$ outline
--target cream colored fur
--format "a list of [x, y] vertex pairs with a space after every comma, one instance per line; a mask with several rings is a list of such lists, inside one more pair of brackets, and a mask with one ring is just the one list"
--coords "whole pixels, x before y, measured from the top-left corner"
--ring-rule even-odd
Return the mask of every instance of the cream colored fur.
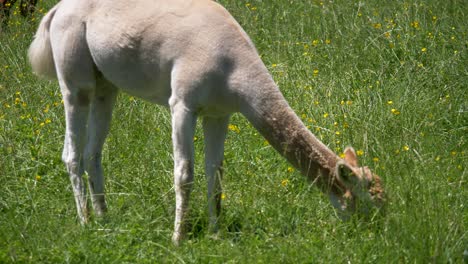
[[41, 76], [57, 78], [63, 95], [66, 114], [66, 127], [64, 149], [62, 156], [70, 176], [80, 221], [86, 223], [88, 216], [85, 184], [81, 175], [87, 170], [89, 177], [89, 187], [94, 209], [97, 215], [105, 214], [104, 183], [101, 161], [102, 148], [109, 129], [113, 105], [119, 90], [171, 108], [174, 157], [174, 179], [176, 198], [176, 211], [173, 241], [178, 244], [186, 234], [185, 225], [189, 197], [193, 180], [193, 164], [194, 160], [193, 139], [197, 117], [202, 117], [205, 136], [206, 171], [208, 182], [208, 204], [211, 230], [216, 231], [220, 205], [222, 166], [225, 138], [230, 115], [235, 112], [241, 112], [275, 148], [307, 177], [329, 195], [333, 205], [342, 213], [356, 211], [355, 201], [362, 201], [370, 206], [379, 204], [382, 199], [381, 181], [366, 168], [359, 168], [353, 149], [348, 149], [343, 161], [308, 131], [286, 102], [257, 53], [251, 40], [230, 14], [216, 2], [205, 0], [137, 0], [133, 1], [115, 0], [63, 0], [43, 18], [29, 51], [29, 58], [34, 72]]
[[36, 33], [35, 38], [29, 49], [28, 54], [32, 69], [34, 73], [40, 76], [51, 79], [56, 79], [56, 72], [53, 58], [52, 53], [52, 48], [50, 43], [49, 32], [50, 24], [53, 17], [59, 5], [58, 4], [48, 12], [43, 18]]

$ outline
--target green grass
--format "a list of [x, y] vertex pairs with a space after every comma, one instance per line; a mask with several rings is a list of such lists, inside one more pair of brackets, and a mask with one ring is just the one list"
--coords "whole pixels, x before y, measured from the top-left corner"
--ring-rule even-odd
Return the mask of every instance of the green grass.
[[57, 83], [40, 80], [32, 75], [26, 59], [26, 51], [40, 16], [53, 4], [49, 1], [41, 2], [35, 20], [30, 22], [13, 13], [9, 29], [0, 33], [0, 262], [145, 263], [225, 263], [314, 263], [318, 262], [413, 263], [463, 263], [463, 252], [468, 250], [467, 174], [468, 96], [468, 33], [466, 1], [366, 1], [359, 4], [354, 1], [228, 1], [221, 1], [250, 35], [263, 59], [288, 101], [314, 133], [339, 154], [350, 144], [362, 153], [361, 160], [382, 176], [389, 196], [386, 215], [366, 222], [355, 219], [348, 222], [339, 222], [325, 196], [311, 186], [276, 153], [242, 116], [234, 114], [226, 145], [223, 211], [219, 241], [207, 236], [206, 190], [203, 169], [202, 131], [197, 127], [196, 146], [196, 180], [191, 203], [191, 232], [189, 241], [177, 249], [170, 243], [175, 205], [172, 184], [172, 166], [169, 113], [164, 108], [121, 94], [114, 115], [114, 124], [103, 153], [109, 209], [108, 217], [83, 227], [78, 224], [69, 179], [60, 160], [64, 127], [63, 107]]

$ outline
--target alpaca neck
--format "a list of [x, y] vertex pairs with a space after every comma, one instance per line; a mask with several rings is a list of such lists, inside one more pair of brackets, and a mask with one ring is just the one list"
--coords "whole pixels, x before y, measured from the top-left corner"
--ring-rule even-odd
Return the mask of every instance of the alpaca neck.
[[244, 95], [243, 109], [242, 113], [279, 153], [283, 156], [297, 169], [311, 181], [317, 184], [326, 193], [332, 192], [338, 194], [342, 193], [344, 189], [340, 182], [336, 180], [335, 168], [340, 158], [312, 134], [293, 111], [286, 101], [269, 74], [264, 74], [263, 77], [257, 76], [257, 81], [250, 83], [258, 86], [248, 89], [253, 93]]

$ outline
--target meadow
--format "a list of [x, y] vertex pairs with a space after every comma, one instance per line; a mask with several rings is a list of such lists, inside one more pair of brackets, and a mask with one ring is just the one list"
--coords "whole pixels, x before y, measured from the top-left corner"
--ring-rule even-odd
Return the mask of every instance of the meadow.
[[173, 167], [169, 110], [124, 94], [119, 95], [112, 126], [103, 154], [109, 212], [105, 219], [95, 219], [87, 226], [79, 226], [70, 183], [61, 158], [64, 129], [63, 105], [57, 82], [37, 79], [32, 73], [26, 57], [26, 52], [40, 19], [55, 1], [45, 0], [39, 2], [35, 16], [25, 19], [14, 9], [8, 27], [0, 31], [0, 263], [41, 263], [412, 263], [468, 263], [468, 190], [467, 186], [468, 106], [468, 4], [466, 0], [365, 1], [285, 0], [269, 1], [221, 0], [253, 40], [263, 60], [291, 106], [310, 129], [327, 145], [340, 155], [348, 144], [354, 146], [362, 163], [368, 165], [383, 179], [388, 196], [385, 212], [366, 220], [356, 218], [344, 223], [338, 219], [326, 196], [312, 186], [273, 149], [240, 114], [232, 117], [226, 142], [220, 233], [218, 240], [207, 233], [208, 220], [205, 177], [203, 171], [203, 134], [199, 125], [194, 139], [196, 150], [195, 184], [191, 200], [190, 239], [179, 248], [171, 244], [174, 214]]

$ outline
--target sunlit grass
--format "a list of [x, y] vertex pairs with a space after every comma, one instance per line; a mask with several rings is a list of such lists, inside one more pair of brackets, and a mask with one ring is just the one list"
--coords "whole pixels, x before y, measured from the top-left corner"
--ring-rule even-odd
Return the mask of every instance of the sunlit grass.
[[348, 144], [354, 146], [361, 161], [382, 176], [389, 195], [386, 214], [366, 222], [355, 219], [349, 222], [339, 221], [324, 195], [306, 183], [302, 176], [277, 154], [241, 115], [234, 115], [230, 123], [225, 155], [225, 173], [220, 238], [216, 240], [207, 236], [206, 185], [203, 173], [203, 134], [199, 126], [194, 139], [196, 151], [196, 182], [192, 196], [190, 240], [180, 248], [173, 247], [170, 241], [174, 212], [170, 116], [166, 109], [123, 94], [119, 96], [111, 132], [103, 152], [109, 208], [109, 216], [82, 228], [76, 221], [76, 212], [68, 177], [60, 160], [64, 127], [63, 106], [57, 83], [37, 79], [32, 75], [26, 59], [26, 51], [40, 17], [53, 5], [52, 1], [40, 2], [34, 17], [25, 19], [13, 13], [8, 26], [0, 34], [0, 262], [157, 262], [287, 262], [410, 262], [463, 263], [463, 250], [468, 250], [467, 223], [467, 145], [468, 123], [467, 66], [468, 26], [464, 1], [395, 1], [391, 2], [305, 1], [221, 1], [251, 36], [262, 58], [290, 104], [309, 129], [339, 155]]

